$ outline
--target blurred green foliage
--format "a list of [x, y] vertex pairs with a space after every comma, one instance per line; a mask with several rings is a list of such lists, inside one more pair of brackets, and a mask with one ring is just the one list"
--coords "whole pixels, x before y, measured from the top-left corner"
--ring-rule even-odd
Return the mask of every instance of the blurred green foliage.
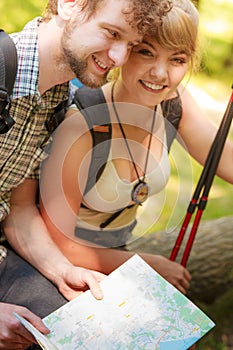
[[39, 15], [44, 11], [47, 1], [45, 0], [39, 0], [35, 1], [31, 0], [1, 0], [0, 5], [0, 10], [1, 14], [0, 19], [0, 27], [4, 29], [5, 31], [9, 33], [13, 32], [20, 31], [25, 24], [30, 20], [35, 17]]
[[233, 0], [200, 0], [199, 8], [200, 14], [200, 28], [199, 33], [200, 42], [203, 54], [202, 65], [202, 70], [194, 80], [200, 87], [204, 87], [205, 91], [209, 93], [217, 99], [221, 99], [225, 100], [225, 96], [229, 94], [229, 90], [233, 82], [233, 28], [232, 24], [233, 4]]

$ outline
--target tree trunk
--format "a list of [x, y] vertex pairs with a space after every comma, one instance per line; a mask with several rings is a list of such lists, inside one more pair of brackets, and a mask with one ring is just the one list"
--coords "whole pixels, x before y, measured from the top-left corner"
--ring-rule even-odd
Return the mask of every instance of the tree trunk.
[[[188, 295], [191, 300], [207, 303], [213, 303], [215, 299], [222, 295], [225, 291], [233, 286], [233, 216], [213, 220], [201, 222], [193, 245], [187, 265], [187, 268], [192, 275], [192, 279], [190, 288]], [[170, 233], [164, 232], [157, 232], [146, 235], [129, 244], [127, 248], [136, 252], [144, 252], [156, 254], [160, 254], [169, 258], [171, 252], [180, 229], [176, 229]], [[178, 255], [177, 262], [180, 262], [183, 249], [181, 251]], [[182, 248], [183, 248], [187, 240], [185, 236]], [[186, 235], [190, 232], [187, 229]]]

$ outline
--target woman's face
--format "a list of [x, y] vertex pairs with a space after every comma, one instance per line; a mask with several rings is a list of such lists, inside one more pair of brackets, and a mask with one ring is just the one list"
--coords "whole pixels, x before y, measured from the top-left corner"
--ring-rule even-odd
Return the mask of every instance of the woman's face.
[[176, 89], [184, 77], [188, 69], [189, 58], [186, 53], [177, 51], [177, 52], [168, 50], [162, 47], [153, 39], [149, 37], [145, 37], [143, 42], [134, 47], [127, 61], [121, 70], [121, 79], [124, 86], [124, 93], [132, 100], [136, 103], [148, 106], [153, 106], [171, 95]]

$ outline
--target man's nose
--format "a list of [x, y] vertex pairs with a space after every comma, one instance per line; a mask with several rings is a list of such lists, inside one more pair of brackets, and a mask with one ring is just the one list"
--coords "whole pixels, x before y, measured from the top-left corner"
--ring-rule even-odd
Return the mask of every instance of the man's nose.
[[118, 67], [123, 65], [127, 60], [129, 56], [130, 50], [130, 49], [127, 43], [117, 42], [119, 43], [114, 43], [109, 50], [108, 54], [114, 65]]

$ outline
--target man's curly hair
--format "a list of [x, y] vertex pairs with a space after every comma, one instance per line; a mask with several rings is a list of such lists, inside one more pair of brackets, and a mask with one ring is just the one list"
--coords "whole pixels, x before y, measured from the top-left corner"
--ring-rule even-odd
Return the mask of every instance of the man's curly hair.
[[[126, 14], [125, 15], [131, 26], [137, 28], [139, 34], [143, 34], [152, 26], [158, 25], [162, 22], [162, 18], [171, 10], [172, 6], [172, 0], [126, 0], [126, 7], [122, 14]], [[98, 5], [99, 5], [105, 0], [77, 0], [82, 8], [82, 9], [86, 11], [88, 16], [91, 16], [97, 9]], [[58, 14], [57, 8], [58, 0], [48, 0], [48, 2], [43, 18], [46, 21], [50, 20], [54, 16]]]

